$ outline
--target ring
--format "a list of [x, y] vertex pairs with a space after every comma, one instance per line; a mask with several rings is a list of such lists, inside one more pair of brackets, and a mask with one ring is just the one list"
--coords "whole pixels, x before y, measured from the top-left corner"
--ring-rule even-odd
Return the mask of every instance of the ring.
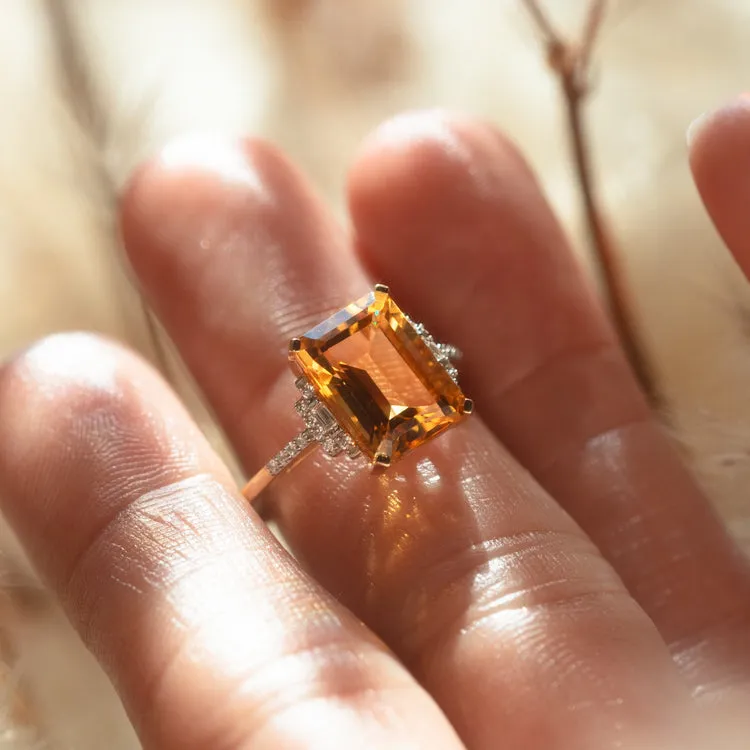
[[460, 389], [455, 363], [460, 357], [459, 349], [448, 344], [437, 343], [422, 324], [413, 321], [396, 305], [386, 285], [377, 284], [371, 292], [347, 306], [289, 343], [289, 359], [300, 395], [294, 407], [306, 426], [244, 486], [243, 495], [263, 515], [262, 493], [274, 478], [291, 469], [319, 445], [329, 457], [344, 454], [353, 459], [363, 457], [375, 468], [386, 467], [460, 422], [473, 411], [473, 403]]

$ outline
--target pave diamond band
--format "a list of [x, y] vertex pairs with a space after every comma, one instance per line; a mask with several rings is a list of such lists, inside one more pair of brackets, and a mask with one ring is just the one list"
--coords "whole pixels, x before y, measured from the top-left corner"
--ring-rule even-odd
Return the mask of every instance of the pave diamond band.
[[423, 325], [407, 317], [394, 302], [387, 287], [377, 284], [372, 292], [339, 311], [289, 344], [289, 360], [297, 376], [295, 384], [300, 394], [294, 408], [304, 422], [304, 428], [249, 481], [242, 493], [254, 504], [272, 479], [295, 465], [318, 445], [331, 457], [347, 454], [351, 458], [363, 456], [374, 466], [387, 466], [461, 421], [473, 411], [473, 403], [461, 392], [455, 362], [461, 355], [456, 347], [436, 341]]

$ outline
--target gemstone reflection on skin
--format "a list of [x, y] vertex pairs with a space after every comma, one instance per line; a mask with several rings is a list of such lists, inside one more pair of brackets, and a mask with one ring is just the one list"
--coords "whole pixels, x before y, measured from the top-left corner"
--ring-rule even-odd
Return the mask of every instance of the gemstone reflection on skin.
[[459, 422], [470, 410], [471, 404], [444, 366], [384, 288], [378, 286], [374, 291], [347, 306], [294, 341], [290, 349], [290, 360], [311, 384], [341, 426], [372, 462], [387, 465]]

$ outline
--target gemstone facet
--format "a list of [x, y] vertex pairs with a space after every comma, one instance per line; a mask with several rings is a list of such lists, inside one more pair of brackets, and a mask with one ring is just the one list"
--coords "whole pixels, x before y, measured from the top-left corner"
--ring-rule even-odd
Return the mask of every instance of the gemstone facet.
[[393, 300], [385, 287], [377, 287], [374, 291], [347, 306], [293, 341], [290, 346], [290, 360], [311, 385], [339, 424], [373, 463], [387, 465], [454, 425], [470, 412], [470, 404], [444, 364], [436, 356], [435, 352]]

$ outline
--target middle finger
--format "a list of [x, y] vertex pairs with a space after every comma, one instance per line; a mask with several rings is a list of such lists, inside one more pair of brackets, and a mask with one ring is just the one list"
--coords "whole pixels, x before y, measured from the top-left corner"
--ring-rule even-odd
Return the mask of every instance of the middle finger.
[[[490, 429], [588, 534], [659, 629], [683, 675], [697, 695], [714, 696], [743, 690], [750, 673], [750, 569], [667, 437], [652, 416], [602, 310], [524, 159], [502, 135], [487, 125], [456, 116], [419, 113], [396, 119], [375, 133], [352, 171], [350, 198], [363, 263], [384, 276], [417, 316], [431, 314], [430, 322], [465, 353], [464, 372]], [[445, 289], [443, 305], [435, 306], [426, 289]], [[417, 268], [425, 284], [409, 284]]]
[[[361, 463], [315, 456], [276, 483], [280, 524], [293, 548], [318, 578], [386, 639], [436, 697], [471, 747], [496, 747], [499, 730], [509, 742], [535, 738], [545, 747], [581, 747], [642, 722], [653, 723], [683, 693], [667, 651], [651, 623], [586, 536], [508, 455], [477, 417], [376, 477]], [[131, 260], [153, 302], [248, 466], [256, 468], [299, 429], [292, 407], [294, 395], [283, 352], [287, 340], [364, 293], [370, 284], [338, 230], [301, 180], [277, 153], [260, 143], [236, 149], [192, 142], [171, 147], [136, 177], [125, 202], [123, 225]]]

